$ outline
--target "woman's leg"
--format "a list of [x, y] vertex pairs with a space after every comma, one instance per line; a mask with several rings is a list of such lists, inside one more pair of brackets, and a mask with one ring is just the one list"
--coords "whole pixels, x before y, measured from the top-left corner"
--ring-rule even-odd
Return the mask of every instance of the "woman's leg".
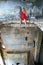
[[20, 27], [22, 23], [22, 22], [21, 18], [20, 21]]
[[25, 26], [26, 24], [26, 20], [24, 20]]
[[26, 26], [26, 20], [24, 20], [26, 19], [22, 20], [21, 24], [23, 22]]

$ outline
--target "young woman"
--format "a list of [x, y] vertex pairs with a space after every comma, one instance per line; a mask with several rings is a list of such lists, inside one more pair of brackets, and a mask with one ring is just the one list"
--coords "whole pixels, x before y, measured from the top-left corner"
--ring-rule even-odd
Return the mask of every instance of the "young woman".
[[26, 12], [25, 8], [23, 8], [21, 14], [21, 20], [20, 25], [23, 21], [26, 25]]

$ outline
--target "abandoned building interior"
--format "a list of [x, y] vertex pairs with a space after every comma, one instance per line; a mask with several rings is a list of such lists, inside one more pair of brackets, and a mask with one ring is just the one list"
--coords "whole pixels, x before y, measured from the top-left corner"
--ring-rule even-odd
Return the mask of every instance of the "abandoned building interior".
[[[43, 7], [43, 3], [42, 2], [43, 2], [43, 0], [41, 0], [41, 4], [40, 4], [40, 2], [39, 2], [39, 5], [37, 4], [38, 3], [37, 0], [33, 0], [33, 1], [32, 0], [13, 0], [13, 1], [8, 1], [8, 0], [5, 0], [5, 1], [0, 1], [0, 65], [38, 65], [39, 64], [39, 65], [43, 65], [43, 15], [42, 14], [43, 14], [43, 11], [42, 12], [41, 15], [39, 16], [39, 15], [38, 16], [36, 14], [39, 14], [39, 10], [41, 12], [41, 7]], [[16, 6], [25, 7], [27, 11], [27, 20], [26, 20], [26, 25], [23, 23], [21, 24], [21, 26], [20, 26], [20, 18], [19, 18], [19, 15], [18, 12], [20, 11], [20, 8], [15, 8]], [[33, 15], [34, 13], [32, 14], [32, 16], [30, 17], [30, 19], [28, 19], [28, 14], [30, 16], [29, 14], [29, 10], [28, 9], [30, 8], [30, 6], [33, 6], [34, 4], [37, 5], [37, 7], [40, 7], [40, 8], [37, 9], [39, 9], [38, 12], [35, 13], [35, 15]], [[40, 16], [42, 17], [41, 19]], [[39, 16], [39, 18], [37, 18]], [[39, 1], [39, 0], [38, 1]], [[29, 2], [29, 3], [28, 2]], [[31, 2], [31, 3], [30, 3]], [[36, 2], [36, 3], [35, 3]], [[29, 3], [30, 3], [30, 4]], [[3, 5], [4, 4], [4, 5]], [[42, 4], [42, 5], [41, 4]], [[33, 11], [33, 10], [32, 11]], [[42, 15], [42, 16], [41, 15]], [[37, 16], [37, 17], [36, 17]], [[35, 17], [36, 17], [36, 18]]]

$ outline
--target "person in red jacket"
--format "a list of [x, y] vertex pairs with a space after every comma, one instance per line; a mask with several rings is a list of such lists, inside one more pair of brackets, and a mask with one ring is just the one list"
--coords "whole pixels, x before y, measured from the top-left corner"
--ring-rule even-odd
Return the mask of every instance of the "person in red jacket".
[[26, 12], [25, 8], [23, 8], [21, 14], [20, 12], [21, 16], [21, 20], [20, 25], [23, 21], [26, 25]]

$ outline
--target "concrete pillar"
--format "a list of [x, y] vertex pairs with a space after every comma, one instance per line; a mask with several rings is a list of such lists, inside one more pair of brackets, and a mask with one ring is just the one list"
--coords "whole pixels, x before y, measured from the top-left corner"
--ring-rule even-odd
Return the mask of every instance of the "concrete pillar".
[[3, 51], [2, 47], [2, 43], [1, 32], [0, 33], [0, 51], [3, 62], [4, 65], [6, 65], [5, 62]]
[[37, 54], [36, 59], [38, 63], [39, 54], [41, 45], [42, 37], [42, 32], [39, 32], [38, 42], [37, 49]]
[[39, 33], [38, 31], [37, 36], [35, 39], [35, 48], [34, 59], [36, 61], [37, 49], [37, 47], [38, 43], [37, 45], [39, 34]]
[[42, 32], [40, 30], [37, 34], [37, 37], [35, 43], [35, 52], [34, 59], [37, 63], [38, 61], [39, 55], [41, 43], [42, 37]]

